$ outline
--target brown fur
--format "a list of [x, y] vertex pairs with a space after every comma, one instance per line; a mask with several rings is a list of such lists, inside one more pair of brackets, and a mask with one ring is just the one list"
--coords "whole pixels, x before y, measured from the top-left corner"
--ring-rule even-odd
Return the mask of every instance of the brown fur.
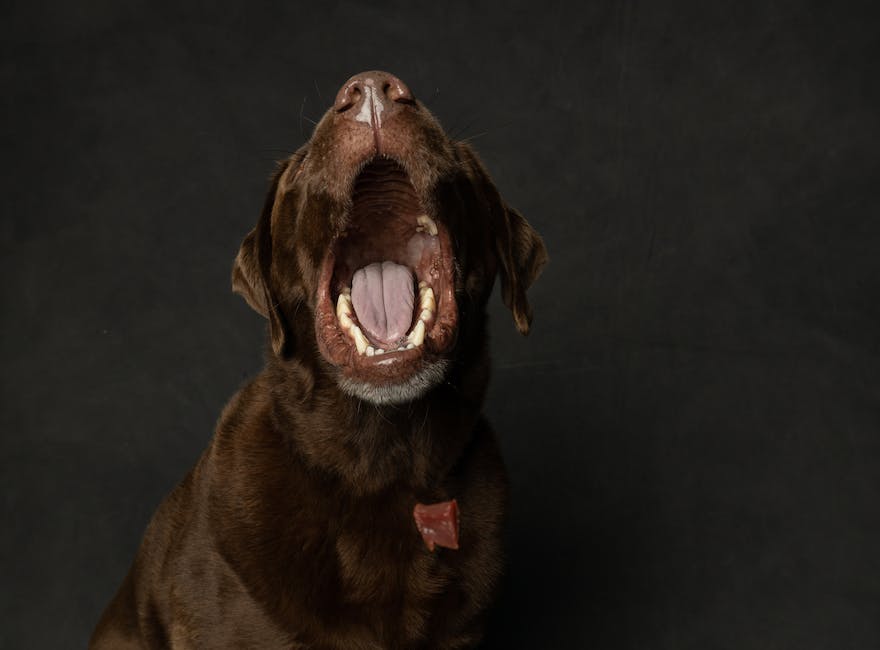
[[[222, 414], [212, 441], [193, 469], [161, 505], [149, 525], [134, 564], [94, 632], [91, 648], [446, 648], [474, 647], [480, 638], [485, 611], [492, 598], [502, 567], [501, 531], [506, 499], [506, 475], [494, 433], [480, 413], [489, 375], [485, 306], [497, 273], [501, 276], [503, 297], [520, 331], [527, 333], [532, 314], [524, 293], [547, 259], [540, 237], [501, 198], [469, 145], [450, 141], [424, 107], [415, 103], [387, 124], [382, 147], [404, 164], [418, 192], [443, 218], [453, 239], [458, 330], [448, 375], [422, 398], [399, 406], [374, 406], [343, 393], [338, 386], [339, 371], [318, 352], [315, 329], [316, 292], [320, 265], [334, 233], [344, 227], [350, 185], [367, 144], [333, 109], [320, 121], [310, 142], [278, 167], [257, 226], [244, 240], [233, 271], [233, 287], [269, 321], [271, 351], [265, 369], [232, 399]], [[412, 519], [413, 505], [456, 499], [461, 513], [459, 550], [427, 550]]]

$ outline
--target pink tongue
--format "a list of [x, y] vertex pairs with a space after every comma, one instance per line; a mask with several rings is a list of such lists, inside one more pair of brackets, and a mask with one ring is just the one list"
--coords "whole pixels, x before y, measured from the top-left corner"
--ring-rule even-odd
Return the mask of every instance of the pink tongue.
[[413, 277], [409, 268], [390, 261], [370, 264], [357, 270], [354, 274], [351, 291], [352, 303], [358, 319], [366, 334], [375, 342], [386, 344], [395, 344], [406, 334], [412, 322], [414, 299]]

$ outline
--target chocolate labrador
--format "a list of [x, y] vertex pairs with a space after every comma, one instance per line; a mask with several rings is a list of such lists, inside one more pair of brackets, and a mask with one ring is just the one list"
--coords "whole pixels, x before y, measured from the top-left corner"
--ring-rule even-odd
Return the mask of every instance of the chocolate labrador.
[[268, 323], [270, 350], [264, 370], [236, 394], [223, 412], [210, 445], [187, 476], [162, 503], [148, 527], [132, 567], [93, 633], [92, 648], [463, 648], [476, 646], [502, 567], [501, 531], [506, 501], [506, 474], [495, 435], [481, 413], [489, 376], [486, 305], [496, 277], [519, 332], [528, 333], [532, 314], [525, 292], [547, 260], [541, 237], [501, 197], [469, 144], [452, 141], [402, 81], [386, 72], [357, 74], [344, 85], [307, 144], [277, 167], [257, 226], [244, 239], [234, 265], [231, 285]]

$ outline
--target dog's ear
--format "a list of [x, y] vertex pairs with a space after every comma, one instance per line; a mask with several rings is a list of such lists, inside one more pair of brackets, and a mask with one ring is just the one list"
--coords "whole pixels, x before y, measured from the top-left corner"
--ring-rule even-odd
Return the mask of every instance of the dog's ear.
[[283, 353], [288, 330], [269, 283], [272, 251], [271, 232], [271, 219], [278, 187], [281, 178], [289, 165], [289, 161], [282, 161], [273, 175], [260, 217], [255, 228], [248, 233], [241, 245], [233, 266], [232, 277], [232, 286], [233, 292], [240, 294], [253, 309], [269, 320], [272, 348], [277, 356]]
[[258, 227], [254, 227], [247, 235], [243, 241], [234, 262], [232, 276], [232, 290], [242, 296], [251, 307], [264, 317], [268, 318], [266, 291], [257, 257], [257, 233]]
[[511, 309], [517, 327], [522, 335], [528, 334], [532, 319], [532, 309], [526, 297], [526, 291], [539, 276], [548, 259], [547, 251], [542, 239], [518, 211], [501, 202], [500, 219], [496, 224], [496, 246], [500, 267], [502, 297], [505, 305]]
[[457, 148], [460, 158], [465, 164], [467, 173], [471, 176], [488, 207], [495, 254], [498, 261], [503, 303], [511, 310], [517, 329], [524, 335], [528, 334], [532, 318], [532, 310], [526, 295], [527, 290], [540, 274], [548, 259], [546, 248], [541, 237], [517, 210], [513, 209], [505, 202], [473, 149], [465, 143], [458, 143]]

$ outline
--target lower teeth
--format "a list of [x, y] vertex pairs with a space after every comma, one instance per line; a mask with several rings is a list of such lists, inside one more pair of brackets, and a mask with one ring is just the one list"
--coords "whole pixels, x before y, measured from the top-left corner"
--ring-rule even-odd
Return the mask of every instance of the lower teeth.
[[382, 348], [373, 347], [359, 327], [353, 320], [354, 310], [352, 306], [350, 288], [344, 287], [337, 300], [336, 313], [339, 324], [354, 342], [359, 354], [372, 357], [394, 351], [404, 351], [413, 349], [423, 344], [428, 324], [433, 319], [436, 306], [433, 290], [424, 282], [419, 282], [419, 317], [404, 341], [395, 349], [386, 350]]

